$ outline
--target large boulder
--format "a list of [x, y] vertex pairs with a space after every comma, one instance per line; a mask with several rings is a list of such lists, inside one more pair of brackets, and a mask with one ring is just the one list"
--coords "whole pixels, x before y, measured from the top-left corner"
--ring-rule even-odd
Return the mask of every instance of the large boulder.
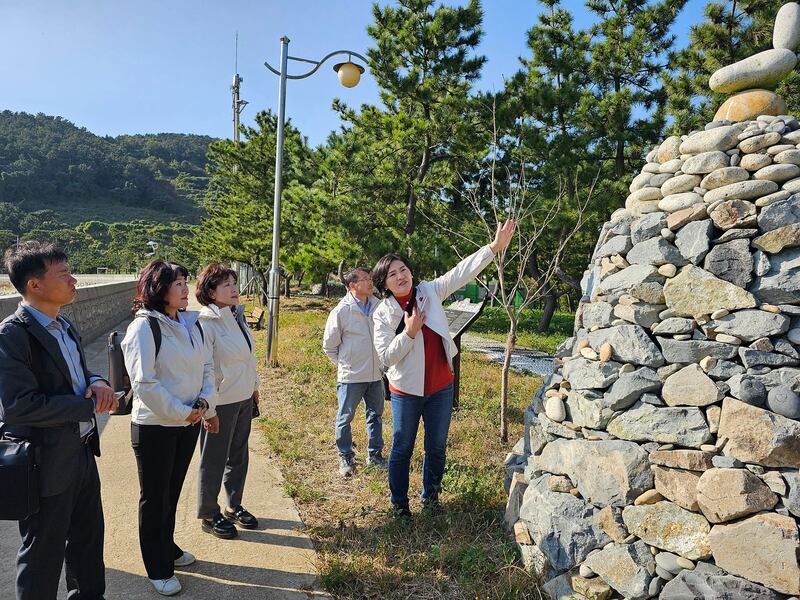
[[778, 498], [760, 478], [746, 469], [726, 468], [716, 468], [705, 471], [702, 475], [696, 485], [696, 492], [697, 502], [701, 510], [710, 523], [722, 523], [764, 510], [768, 510], [776, 505]]
[[664, 294], [668, 308], [672, 309], [674, 315], [689, 317], [706, 314], [710, 314], [721, 309], [725, 309], [729, 311], [755, 307], [756, 301], [752, 294], [741, 288], [717, 277], [705, 270], [692, 265], [688, 265], [682, 269], [680, 273], [665, 283]]
[[724, 453], [741, 461], [771, 467], [787, 467], [800, 468], [800, 422], [776, 414], [729, 397], [724, 400], [721, 416], [718, 435], [728, 440], [724, 448]]
[[727, 574], [720, 569], [706, 563], [699, 563], [694, 570], [683, 570], [675, 577], [666, 583], [659, 596], [659, 600], [779, 600], [781, 596], [776, 592], [765, 587], [737, 576]]
[[761, 513], [737, 522], [724, 525], [715, 525], [708, 536], [716, 565], [728, 572], [762, 584], [781, 593], [792, 595], [800, 595], [800, 565], [798, 565], [798, 550], [800, 539], [796, 522], [792, 517], [771, 513]]
[[649, 588], [651, 580], [655, 577], [655, 561], [646, 544], [640, 540], [630, 544], [615, 544], [591, 555], [584, 564], [598, 575], [609, 585], [626, 598], [632, 600], [645, 600], [650, 597]]
[[623, 509], [623, 519], [629, 531], [648, 544], [693, 560], [711, 557], [711, 548], [708, 537], [710, 529], [708, 521], [701, 515], [686, 510], [669, 501], [661, 501], [653, 504], [637, 506], [628, 506]]
[[530, 463], [535, 469], [569, 476], [584, 499], [598, 507], [613, 506], [623, 506], [630, 503], [643, 492], [653, 487], [653, 476], [650, 470], [647, 452], [636, 443], [619, 440], [596, 441], [576, 440], [556, 440], [545, 447], [540, 455], [531, 459]]
[[711, 440], [711, 434], [702, 411], [696, 407], [658, 407], [640, 402], [611, 420], [608, 425], [608, 432], [623, 440], [646, 442], [651, 441], [667, 444], [674, 444], [691, 448], [698, 448]]
[[597, 510], [590, 504], [570, 494], [550, 491], [548, 484], [551, 475], [547, 474], [531, 481], [524, 494], [520, 515], [527, 525], [531, 538], [546, 557], [552, 569], [559, 573], [569, 570], [584, 560], [592, 550], [603, 546], [611, 541], [595, 522], [594, 515]]

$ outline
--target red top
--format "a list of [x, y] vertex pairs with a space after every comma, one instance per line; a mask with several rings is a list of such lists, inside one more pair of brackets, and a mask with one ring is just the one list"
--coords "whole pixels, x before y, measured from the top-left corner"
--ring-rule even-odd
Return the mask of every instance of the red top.
[[[425, 351], [424, 364], [424, 395], [428, 396], [443, 389], [453, 382], [454, 376], [451, 368], [448, 362], [441, 336], [424, 324], [422, 330]], [[411, 297], [410, 293], [403, 297], [395, 297], [401, 308], [405, 311]], [[411, 395], [390, 385], [389, 387], [392, 392], [402, 395]]]

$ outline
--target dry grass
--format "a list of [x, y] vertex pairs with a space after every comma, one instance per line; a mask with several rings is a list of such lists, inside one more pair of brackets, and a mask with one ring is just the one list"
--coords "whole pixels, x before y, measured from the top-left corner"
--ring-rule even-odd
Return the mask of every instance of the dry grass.
[[[343, 480], [337, 473], [338, 461], [333, 428], [336, 411], [335, 372], [320, 349], [325, 318], [333, 303], [314, 299], [293, 299], [282, 303], [279, 343], [280, 369], [266, 369], [262, 389], [264, 400], [260, 429], [279, 460], [286, 482], [286, 491], [294, 498], [319, 554], [318, 569], [325, 588], [337, 598], [541, 598], [535, 581], [519, 566], [516, 548], [504, 527], [502, 516], [505, 503], [502, 462], [511, 444], [503, 444], [497, 435], [499, 408], [499, 368], [480, 354], [466, 353], [462, 361], [461, 407], [453, 418], [448, 445], [448, 463], [441, 497], [445, 510], [439, 514], [419, 514], [419, 504], [412, 499], [413, 520], [395, 520], [391, 515], [386, 473], [365, 468], [366, 436], [362, 407], [352, 425], [359, 470], [354, 480]], [[522, 412], [541, 381], [512, 373], [510, 405], [510, 443], [522, 436]], [[422, 427], [413, 459], [410, 496], [418, 496], [421, 487]], [[383, 424], [387, 456], [391, 440], [391, 411], [388, 405]], [[259, 346], [263, 355], [263, 331]]]

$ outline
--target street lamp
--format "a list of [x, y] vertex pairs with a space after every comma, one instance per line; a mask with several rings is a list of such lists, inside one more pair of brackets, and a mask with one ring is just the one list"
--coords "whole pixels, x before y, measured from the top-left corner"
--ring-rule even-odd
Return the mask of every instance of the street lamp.
[[[280, 275], [279, 270], [279, 243], [282, 182], [282, 168], [284, 133], [286, 92], [286, 79], [304, 79], [315, 73], [328, 59], [338, 55], [348, 55], [347, 61], [335, 64], [333, 68], [343, 86], [351, 88], [358, 84], [361, 74], [365, 71], [364, 67], [352, 62], [353, 55], [366, 64], [368, 60], [357, 52], [342, 50], [334, 51], [317, 61], [292, 56], [288, 55], [289, 38], [285, 36], [280, 39], [281, 46], [280, 59], [280, 68], [276, 69], [266, 62], [264, 64], [267, 69], [279, 77], [279, 94], [275, 174], [273, 229], [271, 269], [269, 273], [267, 359], [272, 367], [278, 367], [277, 350]], [[307, 63], [315, 66], [306, 73], [291, 76], [287, 72], [288, 60]]]

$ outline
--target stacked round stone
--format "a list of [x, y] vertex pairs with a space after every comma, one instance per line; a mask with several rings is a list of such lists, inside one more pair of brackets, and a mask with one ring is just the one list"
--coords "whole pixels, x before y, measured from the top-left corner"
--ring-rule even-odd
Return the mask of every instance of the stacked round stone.
[[799, 536], [800, 496], [800, 186], [800, 124], [793, 116], [762, 116], [741, 123], [717, 122], [687, 136], [671, 137], [649, 153], [643, 171], [634, 179], [625, 209], [619, 209], [603, 227], [584, 284], [585, 295], [577, 313], [575, 335], [560, 351], [555, 370], [526, 412], [526, 435], [508, 461], [513, 473], [506, 518], [514, 528], [524, 557], [542, 576], [552, 597], [695, 598], [778, 598], [800, 594]]
[[758, 115], [779, 115], [786, 112], [785, 100], [771, 90], [795, 68], [798, 58], [795, 52], [800, 44], [800, 4], [792, 2], [784, 5], [777, 13], [773, 34], [773, 48], [724, 67], [712, 74], [709, 85], [712, 90], [723, 93], [736, 93], [721, 106], [715, 116], [715, 120], [727, 119], [734, 121], [741, 121], [751, 119]]

